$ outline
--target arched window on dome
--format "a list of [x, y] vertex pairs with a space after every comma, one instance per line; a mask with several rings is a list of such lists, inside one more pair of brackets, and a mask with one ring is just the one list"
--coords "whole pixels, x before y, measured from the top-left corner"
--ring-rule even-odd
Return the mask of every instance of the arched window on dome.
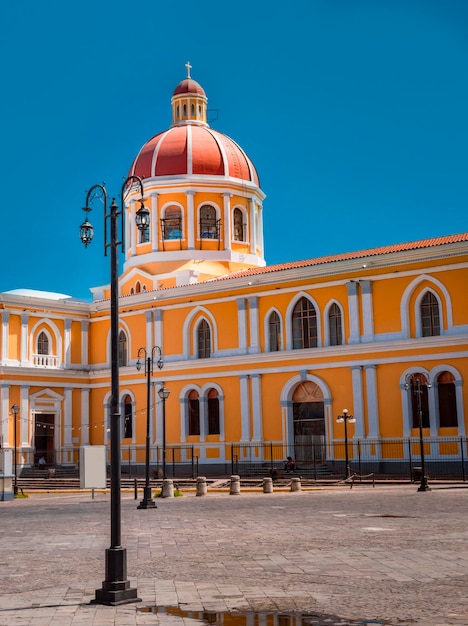
[[245, 241], [245, 228], [242, 210], [236, 207], [233, 212], [233, 222], [234, 240], [239, 241]]
[[161, 220], [161, 229], [163, 242], [170, 240], [182, 240], [183, 235], [182, 228], [182, 213], [180, 207], [176, 206], [170, 206], [164, 211], [164, 216]]
[[203, 205], [199, 211], [200, 240], [207, 239], [217, 239], [219, 248], [220, 232], [220, 225], [221, 221], [217, 219], [216, 210], [213, 206], [207, 205]]

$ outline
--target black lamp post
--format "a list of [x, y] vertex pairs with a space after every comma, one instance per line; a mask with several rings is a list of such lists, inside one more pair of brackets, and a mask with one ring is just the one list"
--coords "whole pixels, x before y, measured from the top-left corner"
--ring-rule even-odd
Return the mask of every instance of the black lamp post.
[[17, 416], [19, 412], [19, 407], [15, 404], [11, 407], [11, 411], [13, 415], [14, 421], [14, 435], [13, 433], [14, 439], [14, 480], [13, 491], [15, 497], [18, 492], [17, 477]]
[[[421, 379], [422, 378], [428, 388], [432, 387], [429, 377], [428, 377], [420, 373], [415, 374], [409, 374], [406, 379], [405, 385], [405, 389], [416, 395], [418, 421], [421, 469], [421, 474], [420, 485], [417, 491], [421, 492], [430, 491], [430, 487], [428, 486], [425, 468], [425, 458], [424, 447], [423, 430], [422, 407], [422, 402], [423, 386]], [[410, 406], [413, 406], [412, 401]]]
[[355, 419], [353, 415], [350, 415], [346, 407], [343, 411], [342, 415], [339, 415], [336, 420], [337, 423], [344, 423], [345, 448], [345, 456], [346, 474], [346, 478], [350, 478], [351, 474], [349, 463], [348, 450], [348, 437], [347, 426], [348, 422], [351, 423], [355, 423]]
[[166, 388], [163, 382], [163, 386], [158, 390], [158, 394], [162, 400], [163, 416], [163, 479], [166, 479], [166, 413], [165, 409], [166, 399], [169, 397], [170, 393], [169, 389]]
[[137, 508], [140, 509], [157, 508], [155, 502], [152, 498], [150, 483], [150, 416], [151, 394], [151, 374], [153, 373], [155, 353], [160, 355], [157, 361], [157, 367], [161, 370], [164, 365], [161, 348], [154, 345], [149, 356], [147, 350], [143, 347], [138, 350], [138, 359], [136, 365], [137, 370], [141, 371], [141, 365], [140, 356], [144, 355], [145, 361], [145, 373], [147, 376], [147, 410], [146, 433], [146, 449], [145, 472], [145, 480], [144, 497]]
[[[141, 207], [137, 214], [137, 225], [140, 218], [149, 223], [149, 211], [143, 204], [143, 182], [138, 176], [130, 176], [123, 183], [120, 197], [121, 207], [120, 212], [114, 197], [108, 210], [108, 196], [104, 185], [98, 184], [91, 187], [87, 193], [85, 207], [86, 219], [80, 227], [80, 237], [86, 248], [92, 240], [94, 232], [87, 215], [91, 211], [90, 204], [96, 197], [101, 197], [104, 205], [104, 255], [107, 256], [107, 252], [110, 247], [111, 319], [111, 387], [110, 424], [111, 454], [110, 458], [111, 480], [110, 490], [111, 494], [110, 526], [111, 546], [106, 550], [105, 569], [105, 578], [101, 589], [96, 590], [95, 598], [92, 602], [97, 604], [116, 605], [139, 601], [136, 588], [131, 588], [127, 579], [126, 550], [121, 544], [121, 420], [119, 409], [118, 319], [118, 247], [124, 252], [124, 194], [130, 184], [137, 183], [141, 194]], [[118, 234], [120, 217], [120, 241]], [[111, 225], [108, 233], [108, 221]]]

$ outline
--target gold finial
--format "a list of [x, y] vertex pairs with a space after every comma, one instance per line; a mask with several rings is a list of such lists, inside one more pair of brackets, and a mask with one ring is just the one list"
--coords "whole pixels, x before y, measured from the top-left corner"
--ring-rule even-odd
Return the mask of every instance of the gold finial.
[[189, 61], [188, 60], [185, 66], [187, 70], [187, 79], [189, 79], [191, 78], [190, 73], [190, 69], [191, 71], [192, 67]]

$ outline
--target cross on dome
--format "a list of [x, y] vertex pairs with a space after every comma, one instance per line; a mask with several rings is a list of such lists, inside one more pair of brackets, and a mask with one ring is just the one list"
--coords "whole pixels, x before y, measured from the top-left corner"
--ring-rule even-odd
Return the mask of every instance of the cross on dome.
[[190, 69], [191, 71], [192, 67], [189, 61], [186, 62], [185, 66], [187, 70], [187, 78], [189, 79], [191, 78], [190, 73]]

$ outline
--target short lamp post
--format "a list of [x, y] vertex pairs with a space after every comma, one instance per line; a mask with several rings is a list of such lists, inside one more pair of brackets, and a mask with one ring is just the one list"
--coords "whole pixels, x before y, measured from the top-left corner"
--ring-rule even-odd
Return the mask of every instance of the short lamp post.
[[[121, 544], [121, 416], [119, 410], [119, 384], [118, 339], [119, 320], [118, 305], [118, 249], [124, 250], [124, 194], [133, 183], [137, 184], [141, 195], [140, 201], [141, 205], [136, 215], [137, 227], [141, 222], [149, 223], [149, 210], [144, 205], [142, 180], [137, 176], [131, 175], [122, 183], [120, 198], [120, 211], [114, 197], [108, 210], [108, 195], [104, 185], [98, 184], [91, 187], [87, 193], [84, 210], [87, 217], [80, 227], [80, 237], [86, 248], [91, 243], [94, 233], [93, 228], [88, 219], [88, 213], [92, 210], [89, 205], [97, 198], [101, 198], [104, 206], [104, 256], [110, 248], [110, 276], [111, 358], [110, 446], [110, 495], [111, 501], [110, 524], [111, 546], [106, 550], [105, 569], [105, 577], [102, 588], [97, 590], [93, 603], [113, 606], [138, 601], [137, 588], [131, 588], [127, 579], [126, 550]], [[119, 221], [120, 223], [120, 241], [119, 238]]]
[[144, 356], [145, 364], [145, 373], [147, 377], [147, 402], [146, 425], [146, 448], [145, 471], [145, 479], [144, 496], [137, 508], [142, 509], [157, 508], [155, 502], [152, 498], [150, 483], [150, 436], [151, 394], [151, 375], [154, 369], [154, 363], [155, 355], [160, 355], [156, 362], [157, 366], [161, 371], [164, 365], [161, 348], [158, 346], [154, 346], [150, 353], [143, 347], [138, 350], [138, 359], [136, 365], [136, 370], [141, 371], [141, 364], [140, 357]]
[[[421, 472], [420, 485], [417, 491], [420, 492], [430, 491], [431, 489], [428, 485], [425, 467], [425, 456], [424, 449], [423, 426], [422, 403], [422, 398], [424, 383], [427, 388], [431, 388], [431, 382], [428, 376], [420, 373], [415, 374], [409, 374], [406, 378], [405, 389], [416, 396], [416, 401], [418, 421], [421, 468]], [[411, 400], [411, 406], [413, 406], [412, 401], [412, 396], [410, 396]]]
[[351, 423], [355, 423], [355, 419], [353, 415], [350, 415], [348, 409], [344, 408], [341, 415], [337, 416], [336, 421], [338, 423], [344, 423], [345, 452], [346, 479], [347, 477], [348, 479], [351, 475], [348, 452], [348, 435], [347, 426], [348, 422]]
[[166, 411], [165, 407], [166, 403], [166, 399], [169, 397], [170, 393], [169, 389], [166, 388], [163, 383], [162, 387], [158, 390], [158, 394], [162, 401], [162, 405], [163, 429], [163, 479], [166, 479]]
[[13, 435], [14, 441], [14, 480], [13, 491], [15, 497], [18, 494], [17, 475], [17, 416], [19, 412], [19, 407], [15, 404], [11, 407], [11, 411], [13, 415], [14, 423], [14, 431]]

